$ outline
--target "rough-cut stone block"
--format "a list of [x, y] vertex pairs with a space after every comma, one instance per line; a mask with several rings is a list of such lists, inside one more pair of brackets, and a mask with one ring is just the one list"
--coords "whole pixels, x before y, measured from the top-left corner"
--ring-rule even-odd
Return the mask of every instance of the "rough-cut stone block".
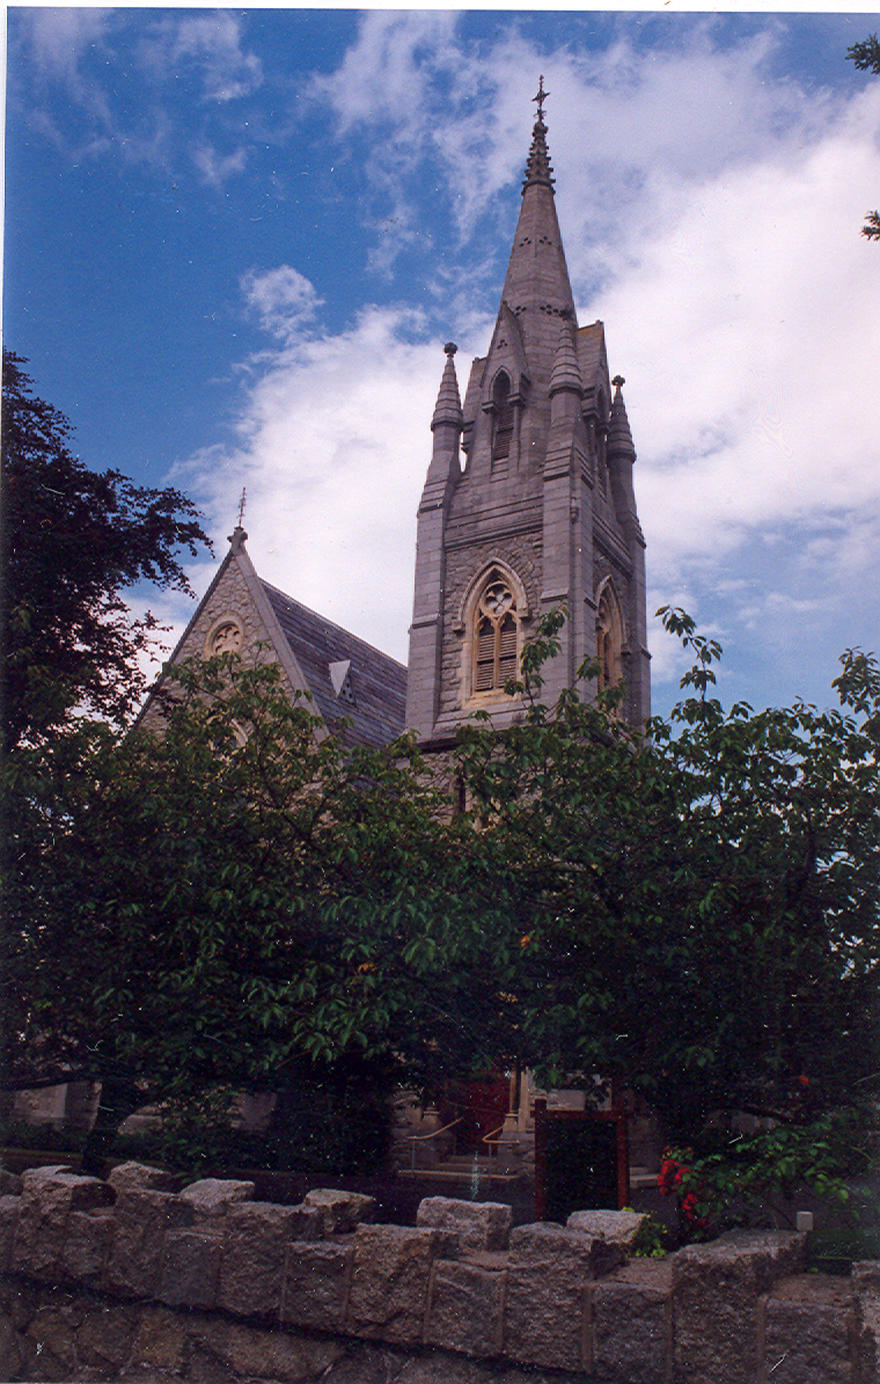
[[51, 1301], [39, 1307], [26, 1328], [23, 1342], [26, 1352], [30, 1356], [25, 1377], [43, 1381], [50, 1380], [65, 1381], [75, 1378], [77, 1360], [75, 1339], [77, 1322], [74, 1315], [55, 1302]]
[[857, 1349], [860, 1371], [859, 1379], [861, 1384], [867, 1381], [872, 1384], [880, 1380], [880, 1261], [860, 1261], [853, 1264], [851, 1274], [851, 1283], [854, 1300]]
[[[329, 1339], [321, 1339], [215, 1318], [202, 1318], [193, 1321], [190, 1328], [191, 1342], [202, 1351], [205, 1367], [199, 1376], [188, 1368], [187, 1378], [209, 1384], [241, 1380], [270, 1380], [279, 1384], [301, 1384], [326, 1378], [334, 1361], [350, 1355], [352, 1343]], [[366, 1380], [354, 1374], [350, 1384], [366, 1384]], [[383, 1381], [391, 1377], [383, 1370]]]
[[517, 1227], [511, 1232], [504, 1328], [504, 1353], [519, 1361], [572, 1370], [582, 1369], [587, 1353], [585, 1287], [601, 1273], [609, 1271], [622, 1261], [620, 1249], [548, 1222]]
[[372, 1222], [376, 1207], [376, 1199], [367, 1195], [335, 1189], [315, 1189], [307, 1193], [303, 1200], [304, 1205], [318, 1209], [322, 1212], [325, 1235], [353, 1232], [359, 1224]]
[[425, 1336], [427, 1342], [474, 1356], [493, 1356], [500, 1353], [502, 1344], [505, 1270], [493, 1271], [464, 1262], [440, 1259], [435, 1262]]
[[578, 1211], [571, 1213], [566, 1222], [567, 1228], [576, 1230], [594, 1239], [617, 1245], [626, 1251], [631, 1248], [647, 1216], [643, 1214], [630, 1211], [599, 1210]]
[[114, 1199], [113, 1192], [104, 1181], [95, 1177], [80, 1175], [63, 1168], [41, 1168], [26, 1170], [22, 1175], [22, 1199], [28, 1201], [42, 1201], [47, 1204], [65, 1201], [69, 1210], [88, 1210], [111, 1205]]
[[160, 1286], [165, 1237], [168, 1230], [192, 1226], [195, 1215], [191, 1206], [172, 1193], [149, 1190], [119, 1192], [115, 1208], [116, 1227], [107, 1267], [107, 1282], [110, 1289], [134, 1296], [151, 1298], [155, 1296]]
[[107, 1180], [116, 1192], [122, 1192], [152, 1190], [159, 1191], [173, 1191], [175, 1186], [175, 1177], [166, 1170], [133, 1161], [129, 1161], [116, 1165], [110, 1172]]
[[417, 1211], [417, 1225], [438, 1229], [440, 1236], [438, 1253], [445, 1259], [457, 1258], [470, 1251], [493, 1251], [506, 1249], [512, 1222], [512, 1207], [497, 1203], [478, 1203], [437, 1196], [422, 1200]]
[[22, 1187], [31, 1186], [44, 1179], [52, 1179], [62, 1174], [72, 1175], [73, 1171], [70, 1165], [48, 1165], [26, 1169], [21, 1175]]
[[65, 1280], [84, 1283], [94, 1287], [102, 1286], [106, 1263], [115, 1228], [115, 1216], [111, 1213], [102, 1214], [76, 1211], [69, 1216], [60, 1259], [60, 1276]]
[[280, 1305], [286, 1247], [292, 1239], [315, 1240], [322, 1229], [322, 1215], [317, 1209], [300, 1206], [287, 1207], [261, 1202], [243, 1202], [229, 1206], [225, 1222], [224, 1245], [217, 1301], [220, 1307], [240, 1315], [268, 1315], [277, 1313]]
[[437, 1250], [437, 1232], [427, 1228], [408, 1228], [386, 1225], [360, 1225], [356, 1231], [354, 1244], [355, 1254], [348, 1308], [348, 1327], [354, 1334], [404, 1343], [420, 1342], [427, 1299], [431, 1266]]
[[218, 1235], [195, 1230], [168, 1230], [166, 1235], [161, 1284], [157, 1295], [162, 1302], [173, 1307], [181, 1306], [208, 1309], [213, 1308], [216, 1302], [221, 1258], [221, 1241]]
[[305, 1243], [295, 1240], [287, 1249], [281, 1320], [294, 1325], [330, 1330], [339, 1330], [345, 1321], [349, 1285], [354, 1258], [353, 1243]]
[[758, 1299], [779, 1280], [803, 1268], [805, 1236], [787, 1232], [743, 1232], [732, 1232], [709, 1244], [688, 1246], [673, 1257], [673, 1283], [676, 1323], [676, 1372], [682, 1384], [704, 1384], [708, 1380], [723, 1379], [726, 1384], [753, 1384], [757, 1369], [758, 1347]]
[[133, 1345], [127, 1374], [134, 1366], [151, 1367], [155, 1370], [167, 1371], [174, 1377], [181, 1377], [187, 1343], [187, 1326], [186, 1319], [163, 1307], [148, 1306], [143, 1309]]
[[763, 1302], [764, 1375], [775, 1384], [851, 1384], [856, 1356], [855, 1316], [852, 1290], [848, 1278], [804, 1274], [782, 1280]]
[[22, 1190], [22, 1178], [6, 1169], [0, 1167], [0, 1196], [19, 1196]]
[[0, 1199], [0, 1273], [7, 1271], [10, 1265], [14, 1238], [20, 1205], [20, 1197], [15, 1195], [2, 1195]]
[[86, 1210], [107, 1205], [113, 1198], [112, 1191], [99, 1179], [45, 1169], [27, 1170], [23, 1176], [19, 1210], [12, 1249], [11, 1266], [14, 1270], [45, 1281], [56, 1281], [62, 1276], [60, 1264], [69, 1216], [76, 1210]]
[[208, 1178], [196, 1181], [183, 1188], [180, 1193], [181, 1199], [191, 1204], [199, 1218], [213, 1219], [217, 1217], [224, 1217], [230, 1204], [253, 1201], [255, 1186], [254, 1182]]
[[591, 1347], [588, 1365], [598, 1381], [612, 1381], [616, 1384], [666, 1384], [672, 1377], [673, 1353], [672, 1273], [670, 1261], [634, 1260], [607, 1277], [597, 1280], [590, 1289], [591, 1311]]
[[105, 1377], [112, 1370], [111, 1378], [115, 1379], [119, 1377], [131, 1354], [133, 1341], [140, 1319], [141, 1308], [115, 1303], [109, 1311], [105, 1303], [98, 1301], [90, 1308], [77, 1333], [76, 1345], [79, 1365], [93, 1368]]

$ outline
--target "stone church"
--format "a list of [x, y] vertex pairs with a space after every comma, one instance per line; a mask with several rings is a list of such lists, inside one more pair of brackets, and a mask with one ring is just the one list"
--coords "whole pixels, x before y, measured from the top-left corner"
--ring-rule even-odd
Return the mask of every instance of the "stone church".
[[[427, 751], [450, 745], [459, 724], [480, 709], [501, 729], [522, 713], [521, 703], [504, 692], [506, 680], [518, 673], [521, 649], [543, 613], [564, 603], [567, 611], [560, 653], [544, 670], [544, 698], [553, 702], [586, 659], [597, 659], [601, 685], [624, 684], [623, 715], [636, 726], [650, 715], [649, 656], [646, 645], [645, 544], [637, 515], [633, 483], [634, 447], [618, 376], [610, 380], [602, 322], [578, 326], [558, 221], [541, 88], [522, 190], [522, 202], [495, 325], [486, 355], [472, 361], [462, 402], [452, 343], [448, 346], [431, 427], [434, 443], [417, 517], [417, 549], [408, 668], [261, 579], [250, 560], [241, 524], [233, 532], [227, 554], [170, 661], [262, 648], [261, 656], [277, 660], [289, 688], [307, 694], [328, 729], [344, 721], [347, 740], [377, 746], [412, 728]], [[481, 1139], [501, 1120], [511, 1145], [530, 1137], [534, 1092], [526, 1074], [497, 1081], [475, 1123]], [[419, 1162], [431, 1161], [432, 1142], [421, 1143], [441, 1124], [435, 1110], [418, 1113], [408, 1132], [420, 1131]], [[578, 1102], [575, 1092], [554, 1094], [555, 1103]], [[148, 703], [145, 722], [161, 714]]]
[[405, 728], [415, 730], [423, 745], [440, 748], [476, 710], [485, 710], [500, 728], [520, 714], [519, 702], [504, 693], [505, 682], [519, 671], [519, 654], [541, 614], [563, 603], [568, 613], [559, 654], [545, 671], [544, 697], [552, 702], [588, 657], [599, 660], [599, 684], [623, 682], [625, 716], [637, 725], [650, 713], [649, 657], [646, 645], [644, 538], [638, 521], [633, 484], [635, 452], [618, 376], [610, 380], [602, 322], [578, 326], [558, 222], [541, 89], [522, 190], [522, 202], [497, 317], [487, 354], [472, 361], [462, 403], [452, 344], [446, 345], [446, 362], [432, 419], [433, 450], [419, 507], [413, 612], [407, 669], [261, 579], [250, 562], [241, 526], [231, 536], [229, 551], [171, 660], [248, 648], [263, 640], [280, 664], [291, 687], [310, 694], [315, 708], [329, 727], [346, 717], [351, 723], [345, 734], [363, 743], [384, 744]]

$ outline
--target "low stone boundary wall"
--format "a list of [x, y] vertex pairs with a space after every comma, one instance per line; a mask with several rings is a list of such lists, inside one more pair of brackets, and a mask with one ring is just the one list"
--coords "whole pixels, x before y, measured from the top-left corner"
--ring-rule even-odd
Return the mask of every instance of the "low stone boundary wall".
[[0, 1270], [3, 1274], [0, 1379], [91, 1380], [295, 1381], [299, 1384], [535, 1384], [544, 1379], [644, 1384], [880, 1384], [880, 1263], [857, 1265], [849, 1279], [804, 1273], [805, 1237], [785, 1232], [734, 1233], [658, 1260], [625, 1258], [637, 1219], [624, 1213], [578, 1212], [565, 1227], [546, 1222], [512, 1228], [510, 1207], [435, 1197], [421, 1202], [416, 1227], [371, 1224], [373, 1204], [368, 1196], [325, 1190], [310, 1192], [298, 1207], [255, 1202], [251, 1183], [205, 1180], [173, 1193], [166, 1173], [138, 1165], [121, 1165], [106, 1182], [55, 1168], [31, 1169], [0, 1198]]

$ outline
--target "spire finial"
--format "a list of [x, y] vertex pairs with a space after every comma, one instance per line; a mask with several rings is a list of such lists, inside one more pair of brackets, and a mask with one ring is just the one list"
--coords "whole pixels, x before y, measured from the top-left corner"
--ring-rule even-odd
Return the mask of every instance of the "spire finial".
[[237, 523], [232, 534], [228, 536], [232, 553], [237, 554], [242, 550], [242, 546], [248, 536], [243, 527], [243, 523], [246, 501], [246, 488], [243, 488], [240, 498]]
[[523, 191], [532, 184], [544, 184], [552, 188], [554, 181], [546, 141], [547, 128], [543, 118], [543, 104], [549, 94], [543, 89], [543, 74], [539, 79], [539, 89], [533, 101], [537, 103], [537, 118], [533, 127], [532, 142], [527, 162]]
[[625, 383], [625, 379], [622, 375], [618, 374], [611, 381], [612, 385], [619, 391]]
[[543, 90], [543, 74], [539, 75], [539, 86], [538, 93], [531, 99], [537, 103], [537, 117], [539, 122], [543, 122], [543, 104], [550, 93]]

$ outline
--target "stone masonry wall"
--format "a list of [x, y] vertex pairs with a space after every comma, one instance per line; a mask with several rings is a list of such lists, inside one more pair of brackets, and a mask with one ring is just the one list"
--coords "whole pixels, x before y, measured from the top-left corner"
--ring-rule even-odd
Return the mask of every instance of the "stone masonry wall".
[[735, 1233], [659, 1260], [626, 1259], [626, 1248], [639, 1218], [630, 1213], [577, 1212], [564, 1227], [549, 1222], [512, 1228], [509, 1206], [431, 1198], [421, 1202], [415, 1227], [372, 1224], [373, 1199], [345, 1192], [314, 1190], [297, 1207], [255, 1202], [252, 1183], [204, 1180], [175, 1193], [162, 1171], [128, 1163], [115, 1169], [107, 1182], [55, 1168], [30, 1170], [19, 1179], [0, 1177], [0, 1378], [7, 1380], [120, 1380], [318, 1384], [537, 1384], [568, 1380], [622, 1384], [880, 1384], [880, 1263], [858, 1264], [848, 1280], [803, 1273], [804, 1237], [784, 1232]]

